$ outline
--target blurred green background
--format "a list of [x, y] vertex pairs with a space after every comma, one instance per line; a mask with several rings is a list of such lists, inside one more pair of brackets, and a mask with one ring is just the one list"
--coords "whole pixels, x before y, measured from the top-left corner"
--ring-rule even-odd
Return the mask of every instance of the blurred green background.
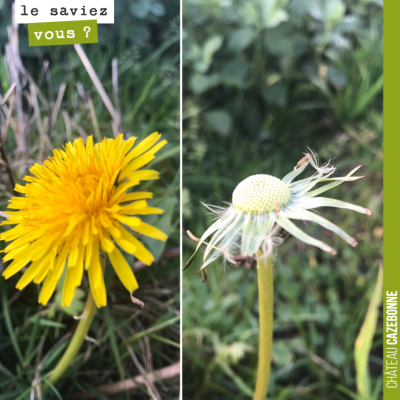
[[[6, 281], [0, 276], [0, 400], [78, 398], [77, 393], [89, 391], [94, 399], [177, 399], [179, 391], [179, 330], [180, 323], [179, 284], [179, 152], [180, 148], [179, 99], [179, 0], [119, 0], [115, 2], [115, 25], [99, 25], [99, 44], [82, 45], [80, 57], [74, 46], [28, 47], [27, 26], [11, 26], [11, 1], [0, 1], [0, 127], [5, 153], [0, 156], [0, 211], [5, 211], [10, 197], [14, 195], [12, 180], [21, 183], [33, 163], [42, 161], [51, 154], [52, 149], [80, 137], [94, 136], [95, 142], [122, 132], [128, 137], [134, 135], [142, 139], [157, 130], [169, 141], [149, 167], [160, 170], [160, 181], [144, 183], [141, 188], [155, 192], [152, 204], [165, 210], [163, 216], [148, 220], [170, 235], [166, 245], [154, 240], [144, 240], [159, 262], [148, 268], [143, 268], [132, 256], [127, 259], [135, 270], [140, 289], [134, 295], [146, 303], [143, 310], [133, 304], [110, 266], [106, 268], [106, 285], [108, 289], [108, 306], [98, 311], [85, 343], [67, 374], [45, 395], [40, 395], [46, 376], [56, 365], [77, 323], [73, 317], [81, 315], [83, 304], [87, 296], [88, 284], [86, 277], [71, 307], [61, 308], [60, 290], [45, 308], [38, 304], [38, 287], [32, 283], [22, 293], [14, 288], [20, 274]], [[175, 364], [175, 373], [166, 380], [158, 380], [155, 385], [141, 384], [133, 391], [116, 390], [114, 394], [105, 396], [98, 391], [99, 386], [115, 383], [167, 367]], [[90, 72], [90, 66], [98, 78], [98, 84]], [[6, 267], [0, 260], [0, 274]], [[4, 249], [4, 242], [0, 242], [0, 250]]]
[[[370, 217], [346, 210], [320, 209], [322, 214], [356, 238], [360, 245], [354, 249], [328, 231], [310, 224], [305, 227], [308, 233], [323, 239], [339, 252], [335, 257], [290, 238], [279, 248], [274, 270], [274, 307], [275, 317], [273, 357], [269, 399], [286, 400], [376, 400], [382, 398], [382, 321], [380, 315], [367, 360], [359, 369], [367, 368], [370, 375], [370, 389], [363, 389], [359, 378], [357, 390], [354, 347], [376, 284], [382, 250], [382, 1], [340, 0], [237, 0], [184, 0], [183, 6], [183, 228], [199, 238], [212, 221], [199, 202], [222, 206], [231, 200], [232, 191], [239, 182], [250, 175], [264, 173], [282, 178], [292, 169], [308, 146], [317, 152], [323, 162], [333, 157], [340, 177], [362, 162], [360, 173], [366, 176], [362, 181], [344, 183], [326, 195], [371, 208], [374, 214]], [[183, 275], [183, 399], [251, 399], [256, 377], [258, 334], [258, 315], [256, 270], [232, 265], [224, 266], [220, 259], [208, 268], [208, 282], [202, 285], [200, 276], [192, 274], [201, 266], [201, 256]], [[187, 261], [197, 244], [183, 233], [183, 262]]]

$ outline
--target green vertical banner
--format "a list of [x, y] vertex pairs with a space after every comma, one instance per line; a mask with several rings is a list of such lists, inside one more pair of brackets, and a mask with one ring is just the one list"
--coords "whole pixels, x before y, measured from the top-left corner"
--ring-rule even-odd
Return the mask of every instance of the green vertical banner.
[[97, 20], [82, 20], [80, 21], [63, 21], [39, 23], [29, 23], [28, 28], [29, 46], [41, 46], [64, 45], [77, 44], [94, 43], [98, 43], [98, 39]]
[[400, 384], [398, 380], [399, 346], [398, 326], [399, 322], [398, 307], [398, 300], [400, 292], [400, 260], [399, 248], [400, 244], [399, 237], [400, 216], [399, 207], [399, 181], [397, 172], [399, 165], [400, 137], [399, 110], [400, 75], [399, 32], [400, 0], [385, 0], [384, 5], [384, 175], [384, 252], [383, 331], [384, 352], [383, 357], [383, 400], [400, 400]]

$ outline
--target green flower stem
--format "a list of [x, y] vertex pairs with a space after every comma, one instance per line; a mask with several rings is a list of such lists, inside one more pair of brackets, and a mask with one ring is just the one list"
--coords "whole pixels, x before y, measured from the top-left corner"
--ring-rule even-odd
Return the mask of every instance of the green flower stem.
[[[90, 327], [97, 309], [97, 308], [90, 290], [84, 309], [83, 315], [64, 354], [57, 364], [49, 377], [50, 383], [54, 385], [71, 365], [71, 363], [78, 352], [87, 335], [87, 333]], [[102, 256], [100, 256], [100, 260], [103, 272], [104, 271], [106, 259]]]
[[76, 330], [64, 354], [57, 364], [49, 377], [49, 381], [53, 384], [55, 384], [68, 368], [79, 350], [86, 337], [88, 331], [90, 327], [95, 314], [97, 308], [95, 303], [91, 291], [89, 294], [85, 306], [82, 319], [80, 320]]
[[259, 352], [257, 376], [256, 385], [253, 400], [265, 400], [267, 394], [270, 374], [272, 351], [273, 329], [273, 265], [271, 255], [264, 257], [261, 251], [258, 251], [257, 256], [259, 260], [257, 264], [257, 270], [259, 297]]

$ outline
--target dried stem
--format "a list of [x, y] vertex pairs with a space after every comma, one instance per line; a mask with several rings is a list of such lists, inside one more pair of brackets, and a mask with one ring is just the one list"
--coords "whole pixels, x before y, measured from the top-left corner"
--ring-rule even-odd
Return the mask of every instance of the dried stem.
[[[115, 383], [103, 385], [96, 388], [97, 391], [107, 396], [112, 396], [123, 392], [127, 390], [132, 390], [136, 388], [140, 385], [145, 384], [145, 378], [141, 375], [139, 375], [129, 379]], [[161, 369], [157, 370], [153, 373], [147, 375], [147, 380], [152, 382], [156, 382], [158, 380], [164, 380], [172, 378], [178, 376], [180, 373], [180, 363], [179, 362]], [[73, 396], [74, 400], [84, 400], [96, 398], [96, 395], [88, 392], [84, 392]]]
[[9, 96], [10, 98], [10, 103], [3, 131], [0, 128], [0, 159], [4, 162], [10, 185], [11, 192], [15, 187], [15, 181], [14, 177], [9, 158], [7, 152], [5, 148], [5, 143], [8, 129], [10, 122], [13, 109], [14, 105], [16, 84], [13, 84], [6, 94], [1, 106], [3, 108]]
[[99, 94], [103, 101], [103, 102], [115, 121], [115, 110], [107, 94], [96, 73], [94, 69], [82, 48], [79, 44], [74, 45], [75, 49], [83, 64], [94, 84]]
[[117, 131], [117, 133], [123, 133], [122, 130], [122, 125], [120, 106], [119, 97], [118, 76], [118, 61], [115, 57], [112, 61], [112, 74], [113, 94], [115, 107], [114, 122], [115, 128]]

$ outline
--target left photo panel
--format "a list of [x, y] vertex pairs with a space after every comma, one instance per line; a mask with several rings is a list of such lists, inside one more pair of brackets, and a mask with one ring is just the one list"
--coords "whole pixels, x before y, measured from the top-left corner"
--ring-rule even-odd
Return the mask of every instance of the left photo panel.
[[0, 400], [102, 399], [178, 400], [180, 391], [180, 31], [180, 0], [100, 0], [70, 1], [65, 8], [49, 1], [0, 2]]

